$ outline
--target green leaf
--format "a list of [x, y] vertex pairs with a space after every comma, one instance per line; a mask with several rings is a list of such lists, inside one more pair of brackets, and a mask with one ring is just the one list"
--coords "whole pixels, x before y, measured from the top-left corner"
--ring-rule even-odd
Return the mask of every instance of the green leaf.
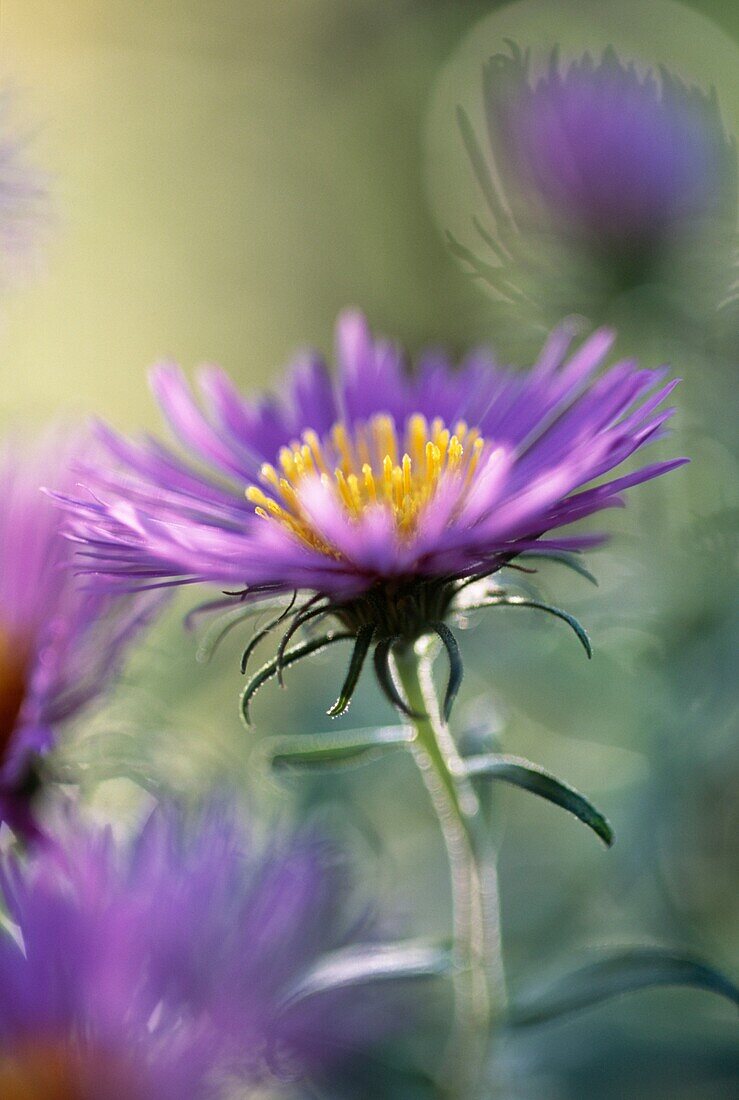
[[241, 697], [241, 710], [243, 718], [247, 726], [251, 724], [249, 712], [250, 703], [254, 696], [261, 687], [278, 673], [278, 668], [286, 668], [300, 660], [319, 651], [336, 642], [354, 637], [353, 632], [343, 631], [328, 633], [299, 644], [283, 654], [279, 654], [263, 666], [252, 678], [243, 691]]
[[739, 988], [724, 975], [700, 959], [673, 950], [656, 947], [638, 947], [605, 956], [559, 979], [542, 992], [528, 997], [510, 1010], [510, 1022], [515, 1026], [529, 1026], [547, 1022], [585, 1009], [625, 993], [663, 986], [689, 986], [715, 993], [729, 1000], [739, 1007]]
[[468, 757], [464, 763], [469, 778], [497, 779], [530, 791], [567, 810], [594, 831], [608, 847], [612, 845], [614, 838], [613, 831], [608, 821], [589, 801], [585, 796], [532, 762], [515, 756], [490, 754]]
[[552, 615], [566, 622], [575, 633], [583, 646], [589, 659], [592, 658], [592, 647], [589, 636], [584, 628], [574, 616], [564, 610], [540, 601], [521, 596], [500, 595], [502, 596], [492, 596], [464, 610], [476, 610], [496, 606], [505, 606], [526, 607], [540, 610]]
[[270, 765], [275, 769], [306, 768], [363, 762], [385, 750], [392, 749], [409, 744], [413, 739], [413, 730], [404, 726], [390, 726], [386, 727], [358, 729], [337, 733], [274, 738], [266, 743], [265, 748]]
[[553, 561], [569, 568], [591, 582], [594, 586], [598, 587], [598, 580], [583, 564], [578, 554], [561, 551], [549, 553], [542, 553], [525, 551], [520, 554], [520, 558], [527, 561], [535, 560], [543, 562]]
[[451, 952], [447, 946], [413, 941], [402, 943], [356, 945], [325, 955], [287, 995], [282, 1005], [283, 1011], [310, 997], [322, 994], [379, 982], [434, 978], [448, 974], [453, 966]]

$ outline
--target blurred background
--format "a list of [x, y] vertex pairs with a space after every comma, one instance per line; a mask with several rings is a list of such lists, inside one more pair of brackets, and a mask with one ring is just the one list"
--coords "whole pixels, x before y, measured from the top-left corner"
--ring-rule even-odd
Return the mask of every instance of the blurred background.
[[[34, 261], [1, 304], [0, 413], [4, 427], [96, 413], [131, 431], [159, 424], [145, 382], [147, 366], [161, 357], [222, 363], [247, 391], [279, 384], [282, 366], [305, 343], [331, 351], [334, 315], [345, 305], [361, 305], [375, 327], [409, 346], [493, 344], [504, 361], [525, 365], [540, 340], [541, 318], [513, 312], [448, 248], [447, 230], [470, 249], [481, 198], [454, 117], [458, 104], [477, 122], [482, 118], [480, 66], [512, 36], [522, 48], [600, 53], [609, 44], [644, 67], [664, 65], [705, 92], [714, 86], [728, 140], [739, 117], [739, 8], [733, 0], [615, 4], [584, 0], [496, 3], [477, 0], [151, 0], [141, 6], [118, 0], [0, 0], [0, 66], [15, 91], [13, 120], [51, 192]], [[462, 635], [466, 672], [457, 728], [484, 730], [512, 752], [537, 760], [591, 796], [616, 827], [617, 844], [607, 854], [578, 823], [519, 791], [499, 792], [505, 827], [500, 866], [509, 988], [523, 991], [603, 945], [671, 942], [703, 955], [738, 977], [739, 810], [736, 673], [737, 591], [736, 311], [653, 281], [568, 310], [620, 326], [619, 354], [636, 354], [649, 366], [668, 360], [681, 378], [675, 436], [653, 448], [654, 459], [689, 453], [691, 466], [636, 491], [626, 512], [608, 515], [614, 542], [589, 558], [599, 589], [553, 565], [540, 575], [544, 591], [588, 626], [596, 652], [591, 664], [559, 625], [496, 608]], [[170, 789], [198, 798], [227, 782], [242, 787], [260, 820], [319, 818], [352, 849], [363, 889], [402, 927], [424, 934], [448, 931], [449, 903], [442, 845], [411, 762], [401, 754], [329, 777], [269, 778], [259, 764], [259, 740], [265, 734], [322, 731], [344, 653], [290, 674], [287, 692], [267, 688], [255, 703], [256, 732], [241, 728], [237, 703], [242, 637], [231, 636], [209, 663], [195, 662], [199, 639], [180, 628], [193, 594], [178, 599], [111, 699], [64, 749], [64, 764], [102, 813], [126, 824], [145, 811], [149, 792]], [[735, 1015], [700, 991], [668, 990], [631, 996], [562, 1023], [507, 1036], [496, 1053], [509, 1096], [537, 1100], [728, 1097], [739, 1085]], [[366, 1069], [377, 1085], [347, 1083], [348, 1095], [426, 1096], [422, 1044]], [[392, 722], [391, 712], [368, 676], [342, 724], [349, 727]]]

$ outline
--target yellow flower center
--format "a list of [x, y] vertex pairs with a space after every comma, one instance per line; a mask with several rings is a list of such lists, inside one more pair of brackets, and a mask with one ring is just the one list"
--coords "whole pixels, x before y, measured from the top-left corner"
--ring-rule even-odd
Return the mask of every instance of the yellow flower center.
[[457, 475], [463, 492], [470, 483], [485, 443], [476, 428], [470, 429], [464, 421], [457, 422], [451, 431], [439, 417], [429, 425], [424, 415], [416, 414], [408, 418], [401, 437], [391, 416], [379, 415], [355, 426], [352, 433], [339, 421], [323, 440], [312, 430], [304, 431], [302, 438], [281, 449], [278, 458], [279, 470], [270, 464], [263, 464], [260, 473], [264, 488], [250, 485], [245, 494], [260, 516], [277, 520], [307, 544], [326, 553], [334, 553], [315, 531], [301, 501], [301, 488], [308, 479], [318, 478], [335, 497], [349, 519], [358, 521], [367, 509], [380, 506], [391, 510], [397, 532], [403, 537], [411, 537], [417, 528], [419, 516], [436, 494], [443, 479]]

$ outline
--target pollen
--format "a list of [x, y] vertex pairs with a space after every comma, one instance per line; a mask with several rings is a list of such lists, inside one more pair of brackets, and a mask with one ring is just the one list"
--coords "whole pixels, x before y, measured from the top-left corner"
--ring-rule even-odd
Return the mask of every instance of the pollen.
[[420, 515], [436, 496], [443, 481], [454, 480], [461, 500], [473, 479], [485, 442], [478, 430], [459, 420], [450, 430], [439, 417], [429, 423], [423, 415], [416, 414], [408, 418], [403, 432], [399, 432], [392, 417], [382, 414], [354, 425], [351, 431], [341, 422], [334, 425], [323, 439], [311, 429], [279, 451], [276, 465], [265, 463], [260, 470], [260, 484], [247, 487], [246, 496], [260, 517], [278, 521], [305, 543], [324, 552], [333, 553], [314, 528], [300, 499], [308, 479], [318, 478], [335, 497], [348, 520], [359, 521], [368, 509], [380, 507], [389, 509], [400, 537], [411, 538], [417, 529]]

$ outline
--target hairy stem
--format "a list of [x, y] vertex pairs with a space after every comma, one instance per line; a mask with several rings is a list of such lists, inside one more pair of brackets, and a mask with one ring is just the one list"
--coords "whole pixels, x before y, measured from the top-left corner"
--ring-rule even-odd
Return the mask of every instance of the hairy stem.
[[455, 974], [455, 1017], [443, 1082], [445, 1094], [457, 1100], [471, 1100], [481, 1095], [483, 1073], [492, 1019], [502, 1009], [502, 982], [496, 868], [483, 834], [485, 822], [475, 791], [465, 775], [464, 764], [439, 707], [433, 683], [428, 639], [423, 639], [413, 646], [398, 647], [394, 655], [395, 668], [410, 710], [424, 717], [413, 718], [415, 733], [413, 751], [439, 822], [449, 859], [453, 901]]

